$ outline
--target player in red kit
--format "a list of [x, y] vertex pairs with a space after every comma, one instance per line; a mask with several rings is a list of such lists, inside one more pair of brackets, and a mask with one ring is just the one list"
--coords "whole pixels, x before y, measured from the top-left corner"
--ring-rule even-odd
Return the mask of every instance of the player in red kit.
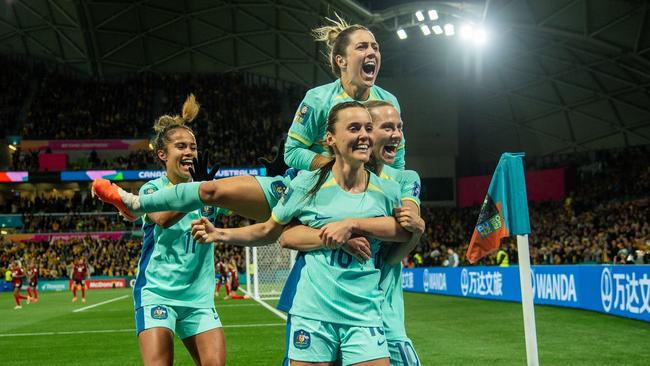
[[27, 271], [28, 286], [27, 290], [28, 294], [31, 298], [31, 301], [34, 302], [38, 301], [38, 290], [37, 292], [39, 270], [35, 264], [35, 260], [30, 260], [30, 265]]
[[219, 258], [215, 266], [216, 271], [219, 273], [219, 279], [217, 280], [217, 284], [214, 296], [218, 298], [220, 289], [222, 284], [225, 286], [226, 292], [225, 298], [230, 293], [226, 268], [226, 264]]
[[12, 279], [13, 291], [13, 295], [15, 299], [16, 305], [13, 309], [21, 309], [22, 307], [20, 301], [22, 299], [27, 300], [28, 305], [32, 298], [20, 294], [20, 289], [22, 285], [22, 281], [24, 277], [26, 277], [25, 273], [20, 263], [17, 259], [13, 264], [11, 268]]
[[237, 290], [239, 285], [238, 278], [238, 272], [237, 267], [233, 259], [227, 266], [228, 268], [228, 272], [229, 276], [228, 281], [230, 288], [228, 292], [228, 296], [224, 297], [224, 300], [232, 299], [236, 300], [243, 299], [247, 299], [251, 297], [248, 295], [240, 296], [242, 295], [237, 295]]
[[70, 277], [71, 280], [74, 281], [72, 290], [73, 292], [73, 297], [72, 301], [73, 303], [77, 301], [77, 290], [80, 289], [82, 294], [82, 303], [85, 303], [85, 295], [86, 285], [85, 280], [90, 278], [90, 274], [87, 266], [82, 256], [73, 267]]

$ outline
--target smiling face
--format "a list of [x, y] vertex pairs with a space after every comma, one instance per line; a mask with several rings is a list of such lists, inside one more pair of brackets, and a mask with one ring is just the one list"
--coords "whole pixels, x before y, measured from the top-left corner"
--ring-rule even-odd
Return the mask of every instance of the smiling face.
[[191, 132], [184, 128], [176, 128], [168, 133], [169, 142], [165, 145], [165, 149], [157, 152], [158, 156], [165, 164], [167, 176], [173, 183], [177, 182], [188, 181], [191, 176], [189, 170], [193, 163], [193, 159], [197, 157], [197, 146], [195, 137]]
[[352, 84], [360, 87], [369, 88], [373, 86], [380, 69], [381, 59], [381, 55], [379, 51], [379, 46], [373, 34], [366, 30], [357, 30], [348, 36], [348, 43], [345, 49], [345, 54], [336, 55], [336, 61], [341, 71], [341, 78], [350, 81]]
[[390, 165], [394, 162], [398, 147], [402, 139], [402, 128], [403, 124], [399, 114], [395, 108], [391, 106], [377, 106], [369, 109], [372, 119], [374, 128], [372, 134], [374, 142], [373, 151], [373, 157], [384, 164]]
[[338, 111], [336, 117], [336, 122], [334, 125], [334, 132], [328, 131], [326, 137], [327, 144], [331, 147], [335, 154], [337, 159], [341, 158], [349, 164], [354, 165], [364, 164], [369, 161], [373, 140], [371, 135], [373, 130], [373, 124], [369, 114], [365, 108], [357, 107], [350, 107]]

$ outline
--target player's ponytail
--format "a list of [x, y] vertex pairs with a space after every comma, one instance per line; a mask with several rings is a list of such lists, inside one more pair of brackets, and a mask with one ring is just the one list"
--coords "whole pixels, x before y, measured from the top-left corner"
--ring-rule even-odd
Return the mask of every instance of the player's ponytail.
[[315, 41], [323, 42], [326, 44], [328, 51], [328, 59], [332, 71], [337, 77], [341, 76], [340, 68], [336, 62], [336, 55], [346, 56], [345, 51], [350, 41], [349, 39], [351, 34], [358, 30], [370, 31], [366, 27], [358, 24], [351, 25], [337, 14], [335, 13], [336, 19], [326, 18], [326, 20], [332, 24], [326, 25], [313, 29], [312, 32]]
[[[338, 120], [338, 115], [340, 111], [349, 108], [361, 108], [365, 110], [367, 108], [362, 103], [355, 101], [350, 101], [337, 104], [331, 109], [328, 115], [326, 131], [335, 134], [335, 125]], [[319, 169], [319, 173], [318, 178], [315, 184], [308, 193], [308, 196], [313, 197], [323, 184], [331, 171], [335, 163], [335, 159], [333, 159]], [[332, 156], [336, 156], [329, 146], [327, 148]]]
[[196, 118], [200, 109], [200, 105], [196, 101], [194, 94], [189, 94], [182, 107], [181, 115], [173, 115], [175, 116], [165, 115], [161, 116], [154, 124], [153, 128], [157, 135], [151, 140], [151, 145], [155, 157], [159, 159], [157, 152], [160, 150], [166, 151], [166, 146], [170, 141], [169, 136], [172, 131], [178, 128], [183, 128], [193, 134], [192, 129], [187, 125]]

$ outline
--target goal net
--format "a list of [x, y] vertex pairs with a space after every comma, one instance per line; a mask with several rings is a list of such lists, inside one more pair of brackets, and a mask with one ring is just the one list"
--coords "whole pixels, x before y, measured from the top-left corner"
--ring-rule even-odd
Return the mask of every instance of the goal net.
[[249, 294], [257, 299], [265, 300], [278, 299], [295, 260], [295, 251], [284, 249], [283, 250], [277, 242], [270, 245], [255, 247], [246, 247], [246, 287]]

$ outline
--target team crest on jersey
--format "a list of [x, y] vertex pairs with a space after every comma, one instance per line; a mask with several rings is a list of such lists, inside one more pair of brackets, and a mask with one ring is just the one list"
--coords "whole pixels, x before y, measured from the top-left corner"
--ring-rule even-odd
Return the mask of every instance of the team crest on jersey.
[[214, 213], [214, 207], [212, 206], [204, 206], [201, 211], [201, 216], [205, 217], [209, 217], [213, 215]]
[[294, 122], [298, 123], [302, 123], [303, 121], [310, 109], [306, 104], [303, 104], [297, 112], [294, 118]]
[[157, 306], [151, 309], [151, 318], [159, 320], [163, 320], [168, 318], [168, 311], [165, 307], [161, 306]]
[[310, 347], [311, 341], [311, 337], [310, 333], [304, 330], [300, 329], [301, 330], [296, 330], [294, 333], [293, 340], [294, 346], [298, 349], [306, 349]]
[[285, 196], [287, 192], [287, 188], [285, 184], [281, 181], [275, 181], [271, 183], [271, 187], [273, 194], [277, 200], [282, 200], [284, 196]]
[[421, 191], [421, 187], [419, 183], [415, 182], [413, 186], [412, 196], [413, 195], [415, 197], [419, 197], [419, 195]]
[[145, 188], [144, 194], [151, 194], [157, 191], [158, 189], [155, 187], [150, 187], [146, 189]]

